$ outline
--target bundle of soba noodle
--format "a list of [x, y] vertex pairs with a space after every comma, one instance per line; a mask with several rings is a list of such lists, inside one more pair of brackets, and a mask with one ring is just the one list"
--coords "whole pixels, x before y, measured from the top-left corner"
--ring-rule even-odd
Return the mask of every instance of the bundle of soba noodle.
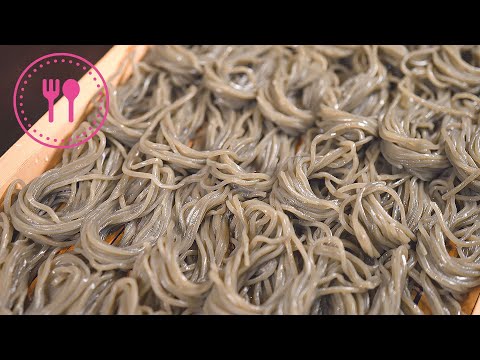
[[[19, 181], [10, 185], [0, 218], [0, 313], [9, 314], [460, 314], [463, 299], [480, 285], [480, 80], [480, 46], [157, 46], [135, 67], [132, 77], [120, 87], [110, 86], [111, 107], [103, 130], [85, 145], [64, 151], [62, 162], [27, 185]], [[99, 110], [102, 102], [96, 101], [97, 108], [77, 130], [80, 134]]]

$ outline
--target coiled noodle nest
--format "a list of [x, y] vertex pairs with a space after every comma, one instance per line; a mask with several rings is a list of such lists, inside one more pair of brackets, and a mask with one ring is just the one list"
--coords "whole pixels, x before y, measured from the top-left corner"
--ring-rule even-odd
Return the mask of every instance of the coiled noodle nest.
[[[94, 138], [79, 147], [65, 150], [61, 163], [28, 184], [16, 180], [8, 189], [0, 219], [0, 313], [11, 314], [462, 314], [465, 297], [480, 286], [480, 128], [480, 46], [156, 46], [136, 65], [131, 78], [122, 85], [110, 88], [111, 105], [106, 124]], [[81, 133], [94, 119], [103, 101], [96, 99], [95, 109], [77, 131]]]

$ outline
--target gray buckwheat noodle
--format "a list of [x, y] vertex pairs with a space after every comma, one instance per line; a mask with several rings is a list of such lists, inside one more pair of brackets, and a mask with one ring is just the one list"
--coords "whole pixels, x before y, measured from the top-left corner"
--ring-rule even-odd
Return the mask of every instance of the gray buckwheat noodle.
[[[480, 46], [377, 46], [159, 46], [151, 48], [125, 84], [110, 88], [110, 110], [103, 130], [84, 145], [64, 151], [62, 162], [27, 185], [17, 180], [8, 189], [0, 219], [0, 314], [424, 314], [461, 314], [465, 296], [480, 285]], [[81, 134], [100, 110], [101, 101], [96, 99], [94, 111], [77, 131]], [[107, 242], [113, 233], [122, 234]], [[419, 305], [420, 294], [426, 305]]]

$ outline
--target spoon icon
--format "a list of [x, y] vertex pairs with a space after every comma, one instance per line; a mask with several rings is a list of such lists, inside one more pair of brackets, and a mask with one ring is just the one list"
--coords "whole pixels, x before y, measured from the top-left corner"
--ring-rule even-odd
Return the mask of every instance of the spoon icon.
[[69, 79], [64, 82], [64, 83], [62, 87], [62, 91], [64, 96], [68, 99], [69, 103], [69, 122], [73, 122], [74, 118], [74, 102], [78, 95], [80, 91], [80, 87], [77, 81], [73, 79]]

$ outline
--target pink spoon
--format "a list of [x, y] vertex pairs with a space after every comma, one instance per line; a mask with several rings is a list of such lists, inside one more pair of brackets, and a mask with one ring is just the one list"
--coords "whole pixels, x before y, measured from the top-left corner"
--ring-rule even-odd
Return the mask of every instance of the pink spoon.
[[73, 122], [74, 118], [74, 102], [78, 95], [80, 91], [80, 87], [77, 81], [73, 79], [69, 79], [64, 82], [62, 89], [63, 95], [68, 99], [69, 103], [69, 122]]

